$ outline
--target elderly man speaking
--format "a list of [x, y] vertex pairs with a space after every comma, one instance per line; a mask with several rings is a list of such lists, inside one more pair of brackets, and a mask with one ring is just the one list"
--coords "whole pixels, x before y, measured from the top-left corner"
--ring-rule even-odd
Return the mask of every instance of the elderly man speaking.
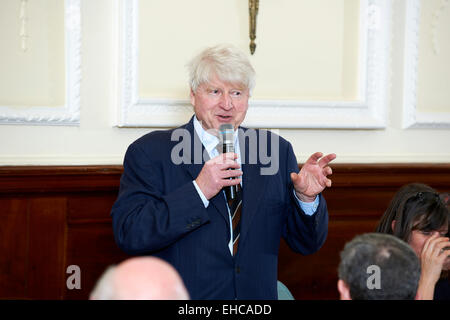
[[240, 126], [246, 115], [249, 99], [255, 84], [255, 72], [246, 55], [233, 46], [219, 45], [204, 50], [189, 63], [190, 81], [190, 98], [195, 114], [187, 124], [175, 129], [148, 133], [131, 144], [126, 152], [119, 194], [111, 212], [116, 242], [126, 253], [161, 257], [174, 266], [181, 276], [192, 299], [277, 299], [277, 268], [280, 240], [282, 236], [293, 251], [304, 255], [316, 252], [325, 243], [328, 227], [328, 215], [326, 203], [320, 192], [331, 186], [329, 162], [336, 158], [335, 154], [324, 155], [318, 152], [310, 156], [300, 171], [291, 144], [271, 131], [249, 129]]

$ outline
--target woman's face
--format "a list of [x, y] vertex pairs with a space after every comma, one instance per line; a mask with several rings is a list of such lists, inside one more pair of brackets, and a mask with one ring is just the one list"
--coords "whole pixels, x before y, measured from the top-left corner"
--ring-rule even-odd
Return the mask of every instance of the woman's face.
[[448, 229], [443, 227], [440, 230], [430, 231], [412, 230], [410, 239], [408, 242], [410, 245], [414, 250], [419, 258], [420, 258], [423, 247], [425, 243], [429, 238], [435, 234], [439, 234], [440, 237], [445, 237], [448, 231]]
[[[448, 232], [448, 228], [446, 225], [438, 230], [431, 231], [413, 230], [410, 237], [410, 238], [408, 242], [415, 252], [416, 254], [419, 258], [420, 259], [423, 248], [426, 241], [431, 237], [436, 234], [440, 237], [445, 237]], [[447, 258], [443, 269], [446, 270], [450, 269], [450, 259], [448, 258]]]

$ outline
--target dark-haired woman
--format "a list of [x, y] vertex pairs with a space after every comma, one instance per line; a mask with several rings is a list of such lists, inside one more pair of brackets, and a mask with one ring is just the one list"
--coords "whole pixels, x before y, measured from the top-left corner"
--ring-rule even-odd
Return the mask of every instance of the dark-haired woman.
[[448, 272], [450, 268], [450, 243], [448, 235], [449, 231], [449, 210], [445, 202], [433, 188], [423, 184], [415, 183], [404, 186], [398, 190], [380, 221], [375, 231], [394, 235], [410, 244], [418, 256], [421, 262], [421, 275], [416, 299], [449, 299], [450, 291]]

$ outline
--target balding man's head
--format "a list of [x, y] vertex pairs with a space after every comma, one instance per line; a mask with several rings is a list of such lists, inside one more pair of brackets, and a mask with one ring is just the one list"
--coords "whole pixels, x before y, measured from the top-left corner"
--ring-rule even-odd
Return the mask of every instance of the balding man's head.
[[140, 257], [128, 259], [117, 266], [109, 267], [99, 280], [89, 299], [98, 300], [182, 300], [190, 298], [181, 278], [175, 269], [168, 263], [158, 258], [152, 257]]

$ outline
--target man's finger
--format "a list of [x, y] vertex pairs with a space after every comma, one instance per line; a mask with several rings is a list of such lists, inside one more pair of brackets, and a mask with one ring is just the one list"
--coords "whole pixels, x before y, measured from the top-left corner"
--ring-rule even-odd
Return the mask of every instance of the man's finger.
[[323, 169], [323, 173], [325, 176], [332, 175], [332, 171], [331, 167], [328, 166]]
[[332, 153], [325, 156], [321, 159], [320, 158], [319, 165], [322, 167], [324, 167], [328, 165], [328, 163], [329, 163], [335, 159], [336, 159], [336, 154]]
[[227, 153], [223, 153], [222, 155], [224, 158], [233, 160], [238, 158], [238, 154], [233, 152], [229, 152]]
[[294, 185], [295, 184], [296, 184], [299, 179], [300, 179], [298, 174], [294, 172], [293, 171], [290, 175], [291, 179]]
[[224, 170], [226, 171], [221, 171], [223, 172], [221, 176], [223, 178], [238, 177], [242, 176], [243, 172], [240, 170]]
[[240, 165], [236, 162], [233, 160], [226, 160], [224, 163], [220, 164], [219, 165], [219, 169], [222, 170], [226, 170], [231, 168], [232, 169], [239, 169], [240, 167]]
[[312, 154], [308, 159], [305, 163], [316, 164], [319, 159], [323, 156], [323, 153], [319, 152], [315, 152], [317, 153]]
[[240, 183], [242, 179], [241, 178], [238, 178], [234, 179], [224, 179], [222, 183], [222, 185], [223, 187], [228, 186], [236, 185]]
[[233, 161], [238, 158], [238, 155], [236, 153], [228, 152], [230, 153], [226, 153], [220, 154], [216, 157], [212, 159], [215, 163], [217, 163], [221, 164], [228, 160], [233, 160]]

